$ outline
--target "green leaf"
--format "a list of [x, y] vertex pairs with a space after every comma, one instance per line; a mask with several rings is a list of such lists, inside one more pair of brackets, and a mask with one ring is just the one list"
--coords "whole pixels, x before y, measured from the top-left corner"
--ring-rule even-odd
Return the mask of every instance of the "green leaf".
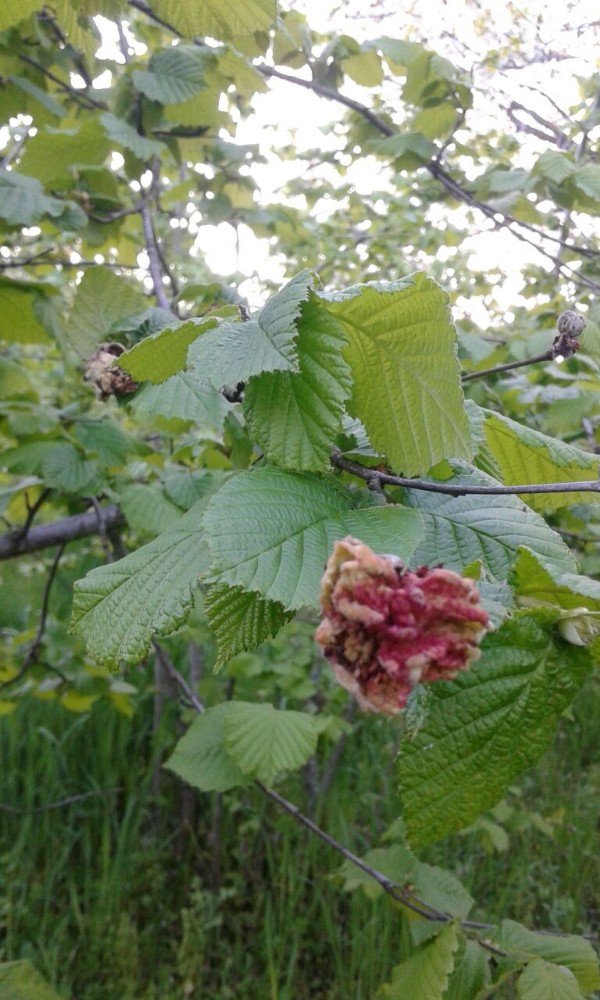
[[4, 218], [10, 225], [22, 225], [31, 226], [46, 216], [56, 219], [61, 216], [64, 211], [66, 203], [57, 198], [47, 196], [40, 181], [36, 178], [24, 176], [21, 172], [0, 170], [0, 217]]
[[350, 78], [360, 85], [368, 87], [375, 87], [381, 84], [383, 77], [381, 62], [379, 55], [372, 49], [366, 49], [354, 55], [349, 56], [342, 60], [342, 69]]
[[[552, 530], [541, 517], [529, 508], [516, 497], [496, 495], [454, 497], [410, 489], [407, 493], [407, 504], [421, 512], [424, 519], [426, 533], [414, 556], [414, 564], [442, 562], [446, 567], [460, 571], [470, 563], [478, 561], [494, 576], [500, 579], [506, 579], [519, 547], [526, 546], [554, 565], [566, 571], [576, 569], [573, 555], [557, 533]], [[494, 480], [477, 471], [476, 475], [464, 475], [453, 478], [450, 482], [468, 485], [492, 485]]]
[[[482, 420], [486, 440], [500, 470], [503, 483], [508, 485], [587, 480], [596, 480], [598, 475], [598, 456], [524, 426], [500, 414], [478, 407], [476, 418]], [[551, 512], [568, 504], [597, 502], [595, 493], [556, 493], [528, 495], [527, 502], [538, 511]]]
[[153, 156], [160, 156], [166, 151], [165, 144], [157, 140], [149, 139], [139, 133], [134, 127], [123, 120], [109, 113], [102, 113], [99, 118], [109, 138], [125, 149], [129, 150], [140, 159], [145, 160]]
[[297, 371], [299, 367], [296, 346], [297, 326], [302, 304], [307, 300], [313, 283], [313, 278], [309, 271], [304, 271], [295, 277], [261, 309], [255, 318], [243, 323], [225, 322], [199, 339], [189, 350], [189, 359], [193, 369], [202, 380], [207, 379], [218, 389], [225, 385], [235, 385], [263, 372], [280, 370]]
[[86, 460], [71, 443], [57, 443], [48, 450], [41, 463], [41, 474], [47, 485], [65, 492], [83, 495], [97, 493], [101, 485], [98, 468], [95, 462]]
[[600, 610], [600, 582], [590, 577], [571, 573], [560, 573], [554, 565], [546, 564], [527, 549], [521, 549], [518, 554], [510, 579], [511, 585], [515, 588], [518, 604], [524, 607], [542, 605], [558, 607], [569, 610], [585, 607], [595, 611]]
[[145, 301], [140, 291], [120, 276], [107, 269], [95, 268], [87, 270], [77, 288], [71, 311], [61, 334], [61, 340], [83, 358], [88, 358], [102, 341], [109, 339], [113, 328], [125, 319], [134, 316], [145, 308]]
[[101, 420], [78, 420], [74, 430], [75, 436], [84, 449], [96, 457], [100, 465], [106, 468], [113, 468], [122, 465], [129, 454], [145, 454], [149, 452], [147, 446], [131, 435], [127, 434], [119, 425], [105, 418]]
[[521, 1000], [584, 1000], [584, 994], [578, 989], [577, 981], [570, 971], [539, 959], [535, 959], [529, 962], [517, 981], [517, 997]]
[[494, 940], [506, 951], [519, 957], [534, 957], [553, 963], [557, 966], [564, 966], [572, 972], [582, 991], [587, 993], [600, 988], [600, 973], [598, 959], [591, 944], [581, 937], [574, 935], [558, 935], [537, 933], [512, 920], [503, 920], [498, 933], [494, 936]]
[[182, 515], [181, 509], [169, 500], [165, 494], [163, 488], [158, 484], [145, 485], [140, 483], [133, 483], [126, 487], [119, 495], [119, 501], [128, 523], [131, 528], [144, 534], [157, 535], [171, 527]]
[[232, 407], [223, 396], [213, 386], [199, 382], [195, 376], [186, 372], [178, 372], [159, 385], [147, 385], [133, 398], [132, 407], [137, 415], [159, 415], [169, 418], [177, 418], [198, 424], [217, 433], [222, 430], [225, 418]]
[[241, 652], [253, 649], [277, 633], [292, 616], [277, 602], [266, 600], [256, 593], [248, 592], [239, 587], [230, 587], [223, 585], [216, 585], [209, 588], [204, 601], [204, 608], [210, 626], [216, 637], [218, 652], [215, 670], [219, 669], [227, 663], [229, 659]]
[[48, 343], [47, 333], [38, 318], [36, 307], [40, 304], [44, 290], [29, 282], [21, 282], [0, 276], [0, 338], [9, 342], [28, 343]]
[[62, 118], [65, 114], [65, 108], [60, 104], [46, 91], [35, 85], [27, 77], [23, 77], [16, 75], [11, 75], [10, 82], [30, 96], [47, 111], [56, 118]]
[[453, 923], [449, 923], [436, 938], [419, 949], [404, 962], [394, 968], [391, 982], [382, 988], [380, 996], [395, 1000], [404, 1000], [421, 998], [429, 1000], [442, 1000], [454, 965], [454, 954], [458, 946], [458, 927]]
[[[60, 996], [50, 985], [46, 983], [33, 965], [27, 959], [0, 964], [0, 995], [3, 1000], [60, 1000]], [[1, 11], [0, 20], [5, 12]], [[24, 5], [20, 1], [21, 9]]]
[[277, 710], [272, 705], [244, 702], [231, 702], [224, 720], [225, 740], [229, 754], [245, 774], [270, 786], [281, 772], [297, 770], [314, 753], [321, 728], [319, 722], [312, 716], [302, 712]]
[[489, 964], [489, 956], [481, 946], [474, 940], [466, 940], [464, 951], [449, 979], [447, 991], [444, 995], [444, 1000], [477, 1000], [491, 980]]
[[138, 90], [150, 99], [165, 104], [175, 104], [189, 100], [197, 95], [205, 85], [204, 75], [207, 59], [214, 59], [208, 50], [204, 51], [196, 46], [176, 45], [154, 52], [149, 61], [147, 70], [134, 70], [132, 74], [133, 83]]
[[501, 798], [509, 784], [540, 757], [551, 741], [560, 716], [574, 696], [589, 668], [588, 656], [578, 648], [564, 643], [543, 615], [521, 615], [506, 622], [482, 641], [482, 659], [451, 681], [439, 681], [428, 686], [424, 720], [412, 730], [406, 719], [398, 760], [403, 816], [411, 846], [423, 845], [465, 827]]
[[205, 0], [200, 4], [195, 0], [154, 0], [153, 7], [154, 12], [186, 37], [192, 39], [196, 36], [211, 36], [215, 38], [227, 40], [261, 31], [267, 31], [274, 23], [277, 11], [276, 0], [230, 0], [226, 5], [220, 0]]
[[231, 702], [227, 702], [208, 709], [194, 720], [184, 736], [179, 740], [173, 753], [164, 766], [175, 773], [189, 784], [205, 792], [213, 791], [222, 792], [248, 783], [248, 779], [228, 753], [225, 741], [225, 722], [230, 711]]
[[148, 381], [154, 384], [161, 383], [185, 368], [190, 344], [197, 339], [206, 331], [216, 326], [216, 320], [209, 318], [201, 320], [193, 319], [174, 327], [164, 328], [141, 341], [119, 358], [119, 365], [137, 381]]
[[581, 166], [577, 167], [573, 175], [573, 181], [577, 188], [589, 197], [600, 202], [600, 168], [595, 164], [589, 163]]
[[344, 326], [349, 342], [345, 354], [352, 370], [353, 387], [350, 412], [362, 421], [374, 447], [387, 456], [395, 470], [410, 476], [424, 473], [443, 458], [471, 456], [471, 445], [457, 359], [456, 339], [447, 304], [447, 296], [431, 278], [419, 273], [395, 283], [375, 283], [346, 290], [330, 301], [329, 308]]
[[95, 116], [89, 116], [79, 128], [59, 129], [47, 127], [45, 131], [40, 131], [27, 142], [20, 164], [20, 171], [24, 174], [36, 177], [47, 185], [58, 180], [69, 179], [76, 170], [86, 167], [101, 166], [110, 152], [111, 144], [104, 130]]
[[[216, 581], [258, 592], [292, 611], [304, 605], [316, 606], [323, 569], [335, 541], [350, 533], [376, 550], [396, 554], [405, 559], [412, 553], [421, 533], [421, 521], [412, 512], [400, 506], [356, 508], [356, 499], [332, 479], [324, 479], [308, 474], [295, 474], [272, 468], [264, 468], [238, 474], [227, 483], [210, 504], [204, 520], [204, 527], [213, 555]], [[361, 502], [370, 504], [370, 497], [365, 495]]]
[[[393, 844], [389, 847], [373, 849], [366, 854], [363, 859], [370, 867], [393, 881], [400, 887], [412, 882], [413, 875], [419, 864], [414, 854], [402, 844]], [[344, 882], [344, 889], [351, 892], [360, 887], [369, 898], [373, 899], [382, 894], [384, 890], [377, 881], [368, 873], [347, 859], [338, 870]]]
[[421, 133], [412, 131], [382, 139], [371, 140], [368, 147], [374, 152], [394, 159], [396, 168], [401, 169], [413, 170], [430, 161], [436, 152], [436, 148], [433, 142]]
[[303, 305], [298, 325], [297, 349], [300, 365], [300, 372], [267, 372], [251, 380], [245, 392], [244, 407], [250, 433], [263, 448], [267, 458], [281, 466], [300, 470], [315, 471], [327, 468], [335, 436], [341, 425], [345, 402], [351, 390], [350, 370], [341, 353], [347, 339], [340, 324], [325, 312], [314, 299]]
[[418, 862], [412, 874], [411, 882], [417, 895], [426, 901], [428, 905], [444, 913], [455, 917], [466, 918], [474, 903], [472, 896], [458, 878], [451, 872], [442, 868]]
[[96, 568], [75, 584], [71, 630], [83, 636], [90, 652], [98, 662], [115, 667], [135, 664], [147, 653], [154, 635], [172, 632], [183, 623], [193, 603], [193, 592], [209, 565], [208, 550], [199, 530], [200, 517], [205, 505], [205, 500], [201, 500], [157, 538], [117, 562]]
[[564, 153], [554, 150], [547, 150], [538, 158], [533, 168], [533, 173], [538, 174], [555, 183], [559, 184], [570, 176], [576, 171], [576, 167], [572, 160]]

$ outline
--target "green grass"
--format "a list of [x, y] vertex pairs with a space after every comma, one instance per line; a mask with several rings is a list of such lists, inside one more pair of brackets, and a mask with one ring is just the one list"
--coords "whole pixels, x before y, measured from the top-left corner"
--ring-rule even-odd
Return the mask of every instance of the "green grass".
[[[88, 715], [72, 715], [56, 704], [24, 698], [15, 713], [0, 720], [0, 802], [28, 810], [86, 790], [118, 790], [44, 812], [0, 816], [0, 959], [28, 958], [66, 997], [84, 1000], [172, 1000], [201, 998], [263, 1000], [368, 1000], [407, 949], [407, 922], [384, 898], [369, 900], [362, 892], [344, 893], [333, 874], [342, 860], [252, 790], [220, 796], [190, 794], [167, 772], [162, 772], [160, 795], [151, 793], [154, 754], [168, 752], [177, 724], [175, 708], [169, 706], [156, 739], [152, 735], [151, 700], [142, 695], [132, 721], [100, 701]], [[496, 816], [509, 832], [509, 850], [492, 853], [481, 829], [430, 848], [425, 859], [451, 868], [461, 877], [477, 901], [475, 916], [483, 920], [507, 916], [533, 926], [580, 932], [597, 929], [597, 803], [600, 786], [597, 726], [600, 692], [590, 684], [577, 700], [571, 721], [565, 719], [553, 748]], [[365, 719], [348, 740], [327, 800], [316, 808], [320, 824], [358, 853], [380, 843], [382, 833], [396, 818], [390, 726], [382, 719]], [[307, 809], [302, 775], [286, 782], [284, 793]]]

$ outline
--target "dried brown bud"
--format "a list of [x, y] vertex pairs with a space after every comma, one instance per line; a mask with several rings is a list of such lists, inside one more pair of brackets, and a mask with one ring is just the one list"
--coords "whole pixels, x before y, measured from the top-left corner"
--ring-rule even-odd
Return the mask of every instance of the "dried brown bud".
[[115, 359], [125, 352], [126, 348], [118, 342], [100, 344], [98, 348], [89, 359], [84, 379], [94, 385], [101, 399], [106, 399], [111, 395], [127, 395], [135, 392], [138, 386], [125, 371], [114, 364]]
[[553, 342], [552, 349], [552, 355], [558, 362], [572, 357], [578, 349], [580, 345], [578, 338], [583, 332], [587, 324], [585, 318], [571, 310], [567, 310], [560, 315], [557, 321], [557, 327], [558, 333]]

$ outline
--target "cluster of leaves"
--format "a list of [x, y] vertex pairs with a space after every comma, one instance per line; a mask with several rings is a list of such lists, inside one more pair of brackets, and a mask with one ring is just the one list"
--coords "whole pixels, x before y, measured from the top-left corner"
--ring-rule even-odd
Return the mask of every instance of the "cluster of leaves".
[[[402, 722], [397, 769], [406, 840], [414, 849], [471, 824], [542, 754], [599, 651], [593, 640], [600, 603], [598, 555], [586, 540], [600, 536], [594, 492], [478, 495], [471, 489], [596, 479], [594, 409], [599, 380], [600, 336], [591, 322], [577, 357], [563, 365], [471, 383], [465, 401], [460, 374], [523, 359], [550, 346], [560, 294], [594, 285], [592, 256], [561, 246], [552, 280], [532, 271], [518, 333], [488, 338], [467, 319], [456, 331], [446, 295], [477, 296], [484, 284], [467, 269], [461, 234], [427, 226], [429, 205], [458, 197], [477, 211], [556, 236], [556, 209], [593, 216], [600, 206], [599, 167], [571, 149], [542, 151], [529, 171], [510, 162], [513, 146], [456, 139], [474, 95], [471, 83], [454, 65], [415, 42], [386, 38], [360, 44], [346, 35], [324, 40], [294, 11], [276, 21], [272, 0], [230, 4], [185, 2], [9, 3], [0, 11], [0, 70], [10, 138], [0, 174], [0, 210], [6, 249], [0, 263], [1, 334], [8, 344], [0, 359], [1, 508], [10, 526], [74, 514], [90, 503], [97, 514], [105, 562], [98, 566], [99, 546], [72, 545], [64, 561], [76, 583], [71, 638], [64, 640], [65, 607], [43, 635], [36, 635], [28, 608], [17, 607], [30, 571], [3, 578], [8, 649], [0, 680], [11, 693], [60, 694], [66, 707], [84, 712], [101, 694], [130, 711], [125, 682], [98, 676], [78, 637], [96, 664], [116, 670], [145, 660], [157, 636], [211, 634], [216, 644], [216, 667], [235, 672], [240, 656], [274, 636], [298, 613], [316, 615], [321, 574], [334, 541], [348, 534], [414, 565], [439, 563], [476, 579], [494, 625], [477, 664], [455, 680], [416, 693]], [[372, 89], [373, 109], [347, 99], [340, 149], [305, 156], [343, 179], [347, 158], [375, 158], [389, 170], [383, 189], [364, 198], [348, 183], [335, 194], [343, 216], [323, 212], [326, 181], [292, 180], [284, 204], [261, 206], [251, 171], [262, 152], [235, 142], [235, 125], [268, 80], [309, 63], [315, 91], [339, 103], [341, 83]], [[302, 712], [242, 699], [211, 706], [196, 719], [170, 759], [171, 768], [202, 791], [221, 791], [256, 780], [267, 786], [305, 763], [336, 725], [310, 694]], [[280, 242], [292, 278], [253, 313], [237, 307], [238, 294], [190, 257], [175, 266], [202, 226], [224, 221]], [[453, 921], [441, 920], [435, 940], [416, 936], [416, 954], [397, 969], [387, 995], [474, 996], [488, 981], [487, 957]], [[574, 997], [594, 987], [591, 966], [577, 967], [580, 943], [545, 949], [508, 928], [498, 932], [495, 977], [521, 972], [520, 995]], [[130, 348], [117, 362], [140, 387], [128, 400], [101, 402], [81, 380], [81, 366], [102, 343], [117, 340]], [[98, 57], [96, 14], [120, 26], [121, 56], [110, 60], [111, 86], [93, 85], [107, 62]], [[432, 899], [440, 891], [404, 845], [390, 877]], [[130, 552], [102, 526], [103, 500], [117, 504], [129, 529]], [[407, 488], [368, 489], [369, 468], [423, 479]], [[394, 115], [381, 103], [379, 89], [386, 73], [402, 94]], [[339, 452], [365, 467], [362, 477], [340, 472], [331, 461]], [[465, 162], [484, 149], [488, 168], [471, 182]], [[464, 921], [469, 908], [445, 898], [438, 903], [444, 915]], [[37, 673], [22, 676], [23, 649], [30, 643]], [[580, 567], [561, 534], [583, 538]], [[458, 245], [448, 264], [435, 258], [441, 243]], [[459, 496], [421, 489], [428, 482], [465, 491]], [[371, 863], [384, 873], [390, 859], [379, 855]]]

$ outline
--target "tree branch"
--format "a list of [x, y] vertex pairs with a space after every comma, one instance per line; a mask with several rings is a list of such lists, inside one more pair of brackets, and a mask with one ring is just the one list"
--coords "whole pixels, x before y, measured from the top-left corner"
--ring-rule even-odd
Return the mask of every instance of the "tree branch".
[[[0, 561], [97, 534], [99, 529], [98, 517], [95, 509], [84, 513], [66, 517], [51, 523], [30, 528], [25, 537], [21, 528], [7, 533], [0, 537]], [[118, 505], [109, 505], [102, 508], [102, 520], [106, 531], [125, 524], [125, 517]]]
[[53, 82], [73, 99], [82, 106], [88, 109], [92, 107], [103, 110], [107, 110], [108, 106], [104, 103], [88, 96], [85, 92], [77, 90], [62, 80], [40, 63], [28, 56], [20, 53], [17, 57], [23, 62], [30, 65], [44, 75]]
[[590, 481], [517, 485], [511, 486], [471, 486], [427, 481], [392, 475], [369, 468], [343, 457], [339, 450], [334, 450], [330, 457], [331, 464], [364, 480], [372, 488], [372, 483], [376, 480], [381, 484], [455, 496], [476, 495], [509, 495], [584, 492], [600, 493], [600, 481]]

